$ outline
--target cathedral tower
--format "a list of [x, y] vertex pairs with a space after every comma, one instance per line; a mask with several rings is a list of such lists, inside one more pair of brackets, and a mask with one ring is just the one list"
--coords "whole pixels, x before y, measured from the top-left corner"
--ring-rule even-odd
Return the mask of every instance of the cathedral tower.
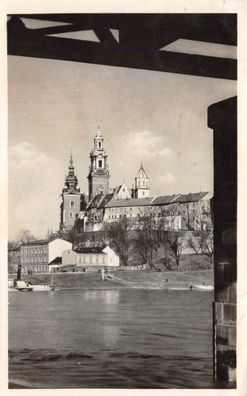
[[132, 197], [135, 198], [145, 198], [150, 196], [149, 179], [143, 167], [143, 166], [142, 162], [141, 165], [137, 175], [135, 178], [135, 182], [134, 187], [132, 191]]
[[65, 184], [63, 188], [61, 196], [62, 196], [62, 202], [60, 206], [61, 211], [60, 214], [60, 230], [68, 230], [72, 228], [77, 217], [77, 216], [81, 210], [82, 198], [82, 194], [80, 193], [80, 189], [78, 185], [78, 180], [74, 172], [74, 168], [72, 155], [71, 155], [68, 169], [68, 173], [65, 179]]
[[107, 161], [107, 155], [104, 149], [103, 145], [104, 141], [103, 137], [99, 128], [98, 129], [97, 133], [94, 139], [94, 149], [90, 153], [90, 163], [88, 179], [89, 187], [89, 201], [91, 201], [96, 195], [101, 193], [104, 194], [108, 193], [109, 189], [109, 180], [110, 176]]

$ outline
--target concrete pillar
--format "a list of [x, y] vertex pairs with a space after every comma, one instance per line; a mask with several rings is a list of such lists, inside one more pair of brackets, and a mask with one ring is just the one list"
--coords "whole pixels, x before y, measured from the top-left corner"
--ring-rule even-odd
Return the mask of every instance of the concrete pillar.
[[208, 126], [213, 129], [214, 161], [214, 201], [213, 205], [214, 227], [214, 266], [215, 288], [213, 316], [214, 375], [220, 387], [232, 387], [236, 386], [236, 277], [237, 273], [236, 268], [236, 229], [237, 207], [237, 98], [234, 97], [211, 105], [208, 109]]

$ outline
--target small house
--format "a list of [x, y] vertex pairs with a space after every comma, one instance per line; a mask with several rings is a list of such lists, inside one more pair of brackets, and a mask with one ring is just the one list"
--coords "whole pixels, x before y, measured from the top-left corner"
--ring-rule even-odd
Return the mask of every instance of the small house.
[[64, 251], [62, 255], [62, 266], [68, 266], [70, 265], [80, 267], [114, 267], [119, 266], [119, 258], [117, 254], [108, 246], [95, 246], [93, 247], [81, 247], [74, 250], [69, 249]]

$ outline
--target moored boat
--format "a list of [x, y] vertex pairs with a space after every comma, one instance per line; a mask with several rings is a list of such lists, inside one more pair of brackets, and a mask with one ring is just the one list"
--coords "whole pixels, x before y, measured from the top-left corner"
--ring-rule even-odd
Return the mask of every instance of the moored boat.
[[28, 292], [33, 291], [33, 290], [32, 286], [27, 283], [24, 281], [16, 281], [15, 284], [14, 289], [22, 292]]
[[55, 290], [55, 286], [53, 284], [53, 276], [51, 279], [51, 284], [33, 284], [30, 282], [28, 282], [21, 280], [21, 266], [19, 263], [18, 268], [17, 275], [17, 279], [8, 282], [8, 286], [10, 290], [15, 290], [24, 292], [27, 291], [53, 291]]
[[206, 285], [200, 284], [198, 285], [193, 285], [193, 289], [205, 291], [213, 291], [214, 289], [215, 288], [211, 285]]

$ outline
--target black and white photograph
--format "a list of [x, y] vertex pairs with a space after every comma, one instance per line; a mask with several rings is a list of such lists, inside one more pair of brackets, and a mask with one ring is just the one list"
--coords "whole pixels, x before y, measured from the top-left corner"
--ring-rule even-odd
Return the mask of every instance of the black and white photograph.
[[238, 13], [185, 13], [182, 8], [180, 13], [117, 13], [113, 12], [75, 13], [9, 13], [6, 17], [7, 42], [8, 148], [8, 231], [7, 242], [8, 314], [8, 389], [85, 389], [182, 389], [237, 389], [237, 190], [237, 63]]

